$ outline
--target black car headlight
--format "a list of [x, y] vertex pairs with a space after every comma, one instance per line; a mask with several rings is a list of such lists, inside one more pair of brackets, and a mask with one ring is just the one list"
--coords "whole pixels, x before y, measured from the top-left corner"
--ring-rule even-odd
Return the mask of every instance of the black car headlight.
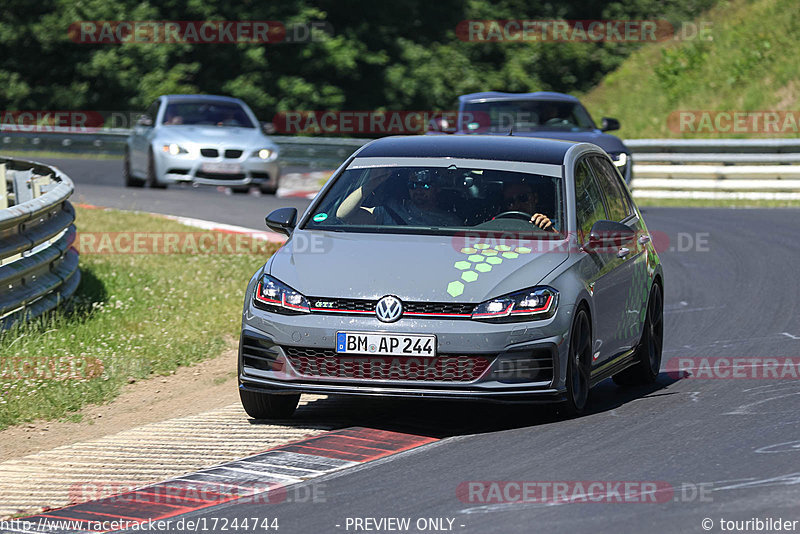
[[475, 320], [498, 322], [510, 322], [536, 320], [551, 318], [556, 312], [559, 294], [555, 289], [545, 286], [541, 286], [513, 293], [484, 302], [475, 307], [471, 318]]
[[255, 304], [260, 308], [277, 313], [288, 315], [310, 313], [309, 304], [305, 296], [274, 278], [268, 275], [263, 275], [257, 285], [254, 296]]
[[627, 153], [622, 152], [620, 153], [616, 153], [610, 154], [613, 163], [622, 173], [628, 163], [629, 157]]

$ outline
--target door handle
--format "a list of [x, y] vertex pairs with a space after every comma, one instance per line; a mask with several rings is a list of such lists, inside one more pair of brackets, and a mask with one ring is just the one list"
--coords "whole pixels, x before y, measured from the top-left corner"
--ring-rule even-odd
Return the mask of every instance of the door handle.
[[631, 251], [627, 248], [623, 247], [624, 248], [620, 248], [617, 254], [618, 257], [621, 258], [625, 258], [630, 252]]
[[643, 236], [639, 237], [638, 242], [640, 245], [644, 245], [649, 242], [650, 242], [651, 239], [649, 235], [641, 235]]

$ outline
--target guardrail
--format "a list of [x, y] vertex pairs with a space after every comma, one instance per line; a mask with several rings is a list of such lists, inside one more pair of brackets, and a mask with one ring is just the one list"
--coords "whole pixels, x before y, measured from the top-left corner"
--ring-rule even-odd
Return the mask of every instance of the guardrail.
[[[679, 198], [800, 199], [800, 189], [795, 179], [800, 177], [800, 138], [794, 139], [639, 139], [623, 141], [633, 152], [634, 195], [638, 197]], [[121, 154], [124, 148], [124, 140], [131, 130], [117, 129], [83, 133], [59, 131], [47, 132], [24, 132], [10, 131], [0, 132], [0, 150], [29, 149], [115, 154]], [[282, 166], [302, 166], [314, 169], [333, 169], [369, 139], [271, 136], [281, 150], [280, 161]]]
[[0, 157], [0, 329], [5, 329], [20, 321], [28, 320], [56, 307], [71, 298], [80, 280], [77, 251], [71, 247], [75, 239], [75, 212], [68, 199], [75, 189], [70, 179], [55, 168], [30, 161]]
[[624, 141], [632, 151], [634, 164], [633, 195], [639, 198], [668, 198], [774, 200], [800, 200], [800, 165], [791, 165], [800, 162], [800, 139], [711, 139], [685, 140], [642, 139]]

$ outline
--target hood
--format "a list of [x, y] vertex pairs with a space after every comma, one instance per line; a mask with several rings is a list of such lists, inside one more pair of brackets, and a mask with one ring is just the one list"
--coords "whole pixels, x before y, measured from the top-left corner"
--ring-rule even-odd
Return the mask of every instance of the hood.
[[[536, 129], [536, 130], [521, 132], [513, 132], [513, 137], [532, 137], [592, 143], [600, 147], [608, 153], [630, 152], [618, 137], [595, 130], [570, 131], [551, 129]], [[507, 133], [499, 133], [487, 135], [507, 135]]]
[[454, 236], [405, 235], [391, 234], [363, 234], [296, 230], [291, 237], [272, 258], [268, 273], [307, 296], [338, 298], [377, 299], [387, 295], [395, 295], [402, 300], [424, 302], [460, 302], [475, 303], [535, 285], [569, 257], [566, 252], [535, 252], [536, 249], [553, 248], [562, 241], [526, 241], [502, 243]]
[[258, 128], [238, 128], [192, 125], [176, 125], [174, 126], [166, 126], [159, 130], [159, 138], [163, 140], [177, 143], [186, 142], [214, 146], [241, 146], [253, 148], [262, 148], [274, 145]]

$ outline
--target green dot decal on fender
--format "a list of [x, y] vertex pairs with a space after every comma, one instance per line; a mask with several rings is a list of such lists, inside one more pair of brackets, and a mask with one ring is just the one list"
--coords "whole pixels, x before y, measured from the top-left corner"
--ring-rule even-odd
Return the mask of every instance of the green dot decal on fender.
[[321, 222], [325, 221], [328, 217], [328, 213], [321, 213], [314, 215], [312, 220], [315, 222]]

